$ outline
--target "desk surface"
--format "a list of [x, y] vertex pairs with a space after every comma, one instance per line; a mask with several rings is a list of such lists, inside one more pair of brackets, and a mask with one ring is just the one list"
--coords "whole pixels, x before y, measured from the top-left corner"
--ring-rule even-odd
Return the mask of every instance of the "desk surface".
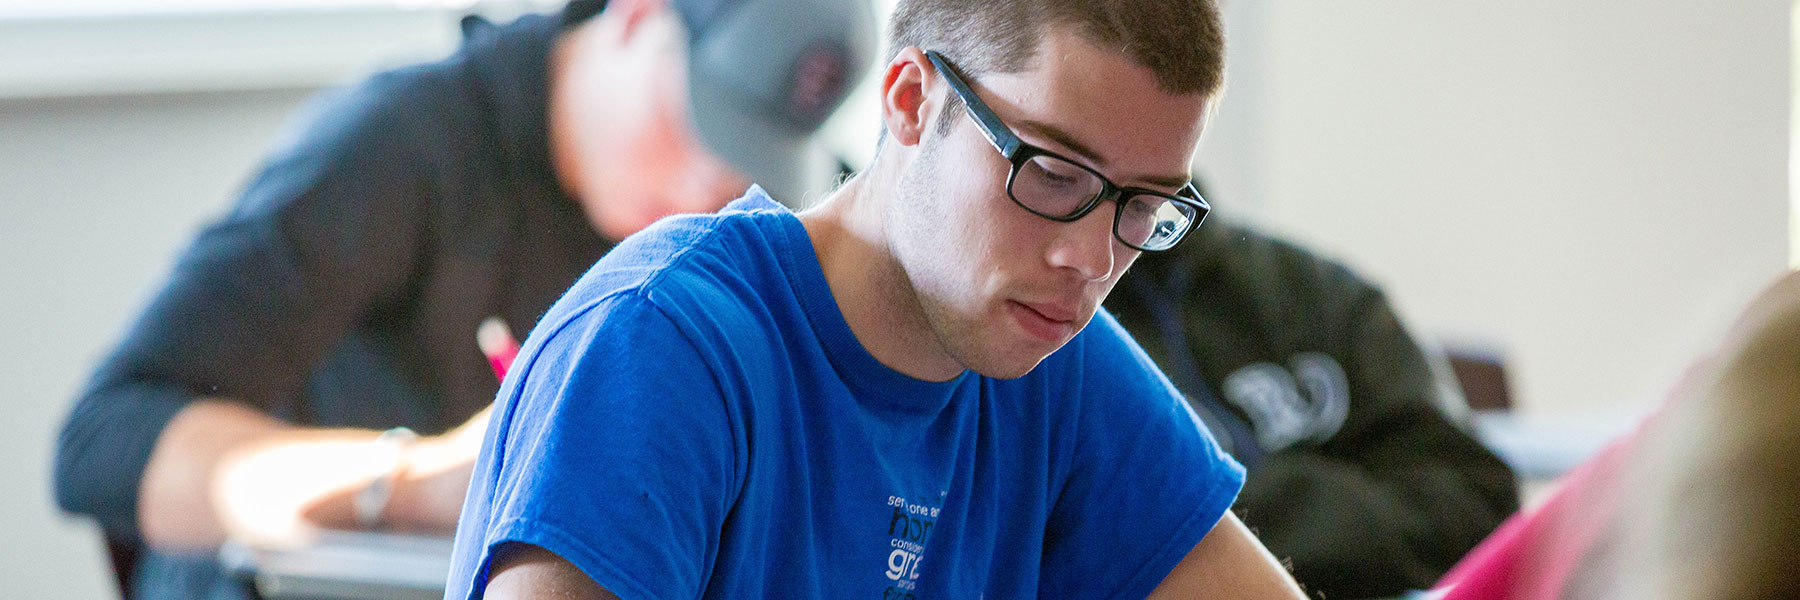
[[452, 546], [451, 538], [389, 533], [329, 530], [321, 532], [308, 543], [291, 547], [253, 547], [228, 541], [221, 551], [221, 560], [229, 572], [251, 578], [262, 595], [273, 600], [441, 599], [448, 575]]
[[[452, 545], [451, 538], [391, 533], [330, 530], [321, 532], [308, 544], [282, 548], [252, 547], [228, 541], [220, 556], [229, 572], [253, 579], [261, 595], [272, 600], [317, 600], [440, 599], [448, 576]], [[1631, 428], [1634, 420], [1626, 418], [1570, 423], [1540, 423], [1521, 420], [1504, 413], [1478, 415], [1474, 423], [1479, 437], [1528, 479], [1551, 479], [1582, 461], [1616, 435]]]
[[1532, 419], [1505, 412], [1477, 411], [1473, 424], [1477, 438], [1507, 463], [1520, 478], [1529, 481], [1551, 481], [1587, 460], [1613, 440], [1633, 430], [1641, 419], [1642, 415], [1628, 414], [1555, 419], [1547, 418]]

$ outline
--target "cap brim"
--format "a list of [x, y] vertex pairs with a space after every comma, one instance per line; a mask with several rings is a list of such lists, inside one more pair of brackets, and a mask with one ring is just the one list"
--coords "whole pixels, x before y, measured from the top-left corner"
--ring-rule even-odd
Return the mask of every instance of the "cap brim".
[[810, 187], [807, 180], [810, 132], [775, 123], [767, 116], [747, 108], [742, 100], [733, 98], [735, 87], [690, 70], [688, 82], [690, 107], [695, 131], [706, 148], [741, 171], [755, 183], [760, 185], [777, 200], [790, 205], [797, 204]]

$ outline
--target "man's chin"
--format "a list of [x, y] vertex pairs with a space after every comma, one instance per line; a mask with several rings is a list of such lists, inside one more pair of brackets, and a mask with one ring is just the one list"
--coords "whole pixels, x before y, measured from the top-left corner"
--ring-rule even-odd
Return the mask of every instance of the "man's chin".
[[1049, 354], [1035, 351], [1012, 352], [1010, 356], [1000, 357], [991, 357], [975, 365], [965, 361], [965, 366], [971, 370], [983, 376], [998, 379], [1014, 379], [1029, 375]]

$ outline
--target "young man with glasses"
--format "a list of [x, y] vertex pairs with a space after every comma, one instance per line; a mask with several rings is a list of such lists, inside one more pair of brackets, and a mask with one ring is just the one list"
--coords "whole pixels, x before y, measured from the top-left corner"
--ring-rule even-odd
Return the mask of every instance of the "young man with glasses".
[[500, 394], [460, 525], [447, 598], [563, 596], [597, 598], [1103, 598], [1174, 597], [1301, 598], [1297, 586], [1228, 510], [1244, 471], [1220, 450], [1176, 391], [1098, 304], [1140, 252], [1168, 249], [1202, 222], [1208, 207], [1189, 183], [1188, 166], [1222, 77], [1222, 40], [1216, 8], [1206, 0], [1119, 2], [922, 0], [900, 2], [880, 96], [885, 134], [873, 165], [813, 210], [795, 217], [756, 188], [718, 215], [669, 219], [630, 239], [586, 275], [541, 321]]

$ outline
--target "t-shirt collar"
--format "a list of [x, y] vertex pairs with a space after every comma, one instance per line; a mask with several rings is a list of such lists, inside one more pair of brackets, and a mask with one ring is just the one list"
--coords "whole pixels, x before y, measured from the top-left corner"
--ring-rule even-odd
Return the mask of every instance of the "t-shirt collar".
[[769, 197], [758, 187], [752, 187], [749, 193], [730, 207], [765, 208], [783, 213], [777, 220], [777, 245], [791, 286], [827, 358], [858, 400], [869, 408], [903, 413], [934, 415], [942, 411], [960, 386], [976, 383], [980, 378], [966, 370], [951, 380], [942, 382], [923, 381], [892, 369], [873, 356], [853, 333], [827, 283], [817, 252], [799, 219]]

